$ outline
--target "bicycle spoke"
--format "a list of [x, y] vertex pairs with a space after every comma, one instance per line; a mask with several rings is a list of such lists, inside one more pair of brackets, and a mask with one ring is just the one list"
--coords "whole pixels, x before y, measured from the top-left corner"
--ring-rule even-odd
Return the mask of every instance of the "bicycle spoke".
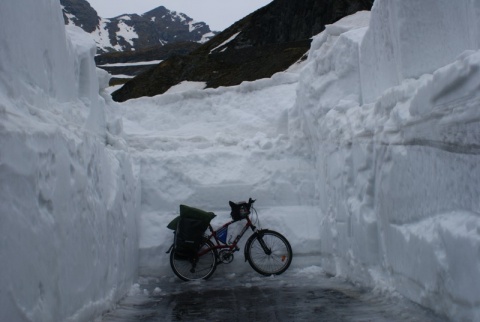
[[195, 259], [195, 264], [192, 259], [180, 259], [176, 258], [174, 254], [171, 255], [171, 261], [170, 263], [173, 270], [177, 276], [186, 281], [202, 279], [206, 279], [212, 275], [216, 268], [216, 255], [215, 251], [211, 248], [212, 244], [208, 242], [201, 248], [203, 249], [207, 248], [209, 250], [207, 252]]
[[[262, 237], [258, 236], [254, 238], [248, 250], [249, 254], [249, 261], [252, 267], [258, 272], [265, 275], [279, 274], [285, 271], [291, 263], [291, 250], [290, 246], [284, 237], [275, 232], [270, 231], [262, 234]], [[264, 249], [261, 244], [259, 238], [262, 238], [267, 250]]]

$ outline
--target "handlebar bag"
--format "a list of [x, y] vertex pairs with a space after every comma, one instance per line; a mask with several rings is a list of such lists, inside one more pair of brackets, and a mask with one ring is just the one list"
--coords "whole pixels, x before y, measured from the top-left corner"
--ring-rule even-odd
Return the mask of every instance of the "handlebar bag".
[[229, 201], [229, 204], [231, 208], [231, 216], [234, 221], [236, 221], [244, 219], [250, 214], [250, 203], [244, 201], [235, 203], [236, 202]]

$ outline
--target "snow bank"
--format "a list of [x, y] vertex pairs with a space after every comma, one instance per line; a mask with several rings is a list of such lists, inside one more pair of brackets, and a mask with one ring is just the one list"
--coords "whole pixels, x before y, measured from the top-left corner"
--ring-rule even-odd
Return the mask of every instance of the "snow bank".
[[55, 0], [23, 0], [0, 2], [0, 164], [0, 313], [0, 321], [83, 321], [91, 319], [110, 307], [128, 291], [137, 273], [138, 243], [135, 217], [140, 201], [137, 175], [128, 154], [122, 148], [125, 142], [121, 138], [121, 121], [112, 114], [112, 103], [105, 93], [99, 96], [99, 86], [105, 87], [109, 80], [105, 72], [98, 75], [94, 63], [95, 43], [78, 28], [69, 27], [66, 34], [59, 2]]
[[396, 3], [385, 1], [376, 1], [371, 26], [361, 46], [362, 87], [364, 103], [370, 103], [374, 101], [388, 88], [399, 85], [406, 78], [417, 78], [426, 73], [431, 74], [437, 69], [450, 63], [466, 49], [478, 49], [480, 45], [480, 4], [476, 1], [467, 1], [455, 2], [447, 0], [430, 0], [424, 1], [408, 0]]
[[289, 117], [292, 129], [298, 122], [311, 142], [311, 153], [315, 155], [316, 179], [316, 198], [321, 211], [326, 217], [320, 228], [323, 267], [326, 271], [369, 285], [396, 289], [409, 298], [455, 320], [480, 320], [480, 288], [477, 280], [480, 275], [480, 166], [480, 94], [478, 26], [478, 2], [471, 1], [454, 4], [450, 1], [405, 1], [397, 2], [376, 0], [372, 11], [370, 25], [365, 29], [364, 19], [368, 13], [358, 13], [339, 22], [340, 27], [328, 28], [313, 41], [308, 64], [301, 73], [295, 107]]

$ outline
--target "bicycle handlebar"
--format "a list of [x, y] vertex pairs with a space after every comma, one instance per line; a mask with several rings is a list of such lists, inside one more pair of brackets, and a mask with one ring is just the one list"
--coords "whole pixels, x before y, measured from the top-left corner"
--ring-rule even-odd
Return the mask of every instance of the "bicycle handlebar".
[[249, 203], [251, 205], [257, 200], [255, 199], [249, 198], [248, 204]]

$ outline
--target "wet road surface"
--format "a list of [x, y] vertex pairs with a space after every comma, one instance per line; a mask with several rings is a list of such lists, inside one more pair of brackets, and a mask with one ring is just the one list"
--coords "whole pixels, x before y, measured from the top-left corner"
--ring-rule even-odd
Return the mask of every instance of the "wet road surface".
[[322, 321], [416, 321], [422, 322], [446, 320], [390, 291], [379, 291], [357, 287], [340, 279], [326, 276], [318, 266], [309, 266], [304, 268], [291, 268], [282, 275], [273, 277], [263, 277], [252, 271], [232, 273], [219, 269], [208, 281], [192, 282], [182, 282], [172, 274], [161, 278], [141, 278], [130, 296], [126, 297], [118, 306], [116, 310], [105, 315], [102, 322], [151, 321]]

